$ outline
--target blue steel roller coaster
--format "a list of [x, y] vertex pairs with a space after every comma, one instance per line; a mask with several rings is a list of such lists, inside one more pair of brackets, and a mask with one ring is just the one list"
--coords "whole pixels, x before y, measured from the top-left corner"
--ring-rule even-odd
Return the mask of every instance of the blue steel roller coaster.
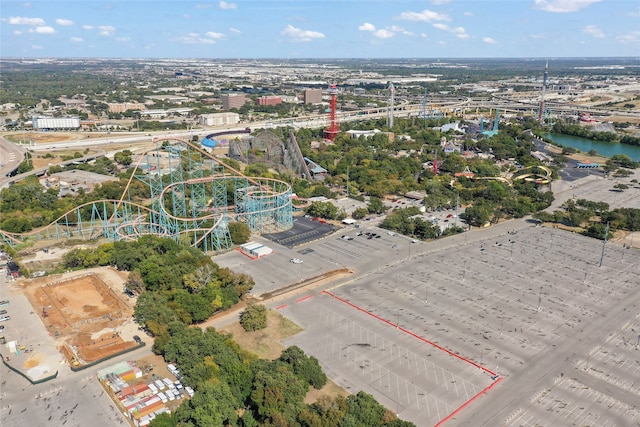
[[[293, 226], [293, 211], [291, 186], [287, 183], [276, 179], [247, 177], [191, 142], [175, 137], [154, 137], [155, 147], [142, 153], [119, 200], [98, 200], [77, 206], [46, 226], [23, 233], [14, 233], [0, 230], [0, 237], [11, 246], [31, 240], [51, 239], [55, 240], [72, 239], [114, 241], [135, 239], [142, 235], [153, 234], [188, 243], [208, 252], [222, 252], [232, 247], [228, 226], [229, 222], [243, 222], [255, 233], [272, 233], [287, 230]], [[148, 186], [150, 197], [149, 205], [131, 200], [130, 187], [134, 179]]]

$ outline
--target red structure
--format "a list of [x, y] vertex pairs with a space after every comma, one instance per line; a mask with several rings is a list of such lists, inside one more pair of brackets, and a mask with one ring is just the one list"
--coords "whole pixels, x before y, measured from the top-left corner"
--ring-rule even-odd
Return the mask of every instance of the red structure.
[[439, 173], [438, 160], [438, 150], [436, 149], [433, 163], [432, 170], [435, 175], [438, 175]]
[[337, 118], [337, 114], [336, 99], [338, 91], [336, 85], [330, 85], [329, 92], [331, 96], [330, 104], [329, 121], [329, 128], [324, 130], [325, 138], [333, 142], [336, 134], [339, 133], [339, 124]]

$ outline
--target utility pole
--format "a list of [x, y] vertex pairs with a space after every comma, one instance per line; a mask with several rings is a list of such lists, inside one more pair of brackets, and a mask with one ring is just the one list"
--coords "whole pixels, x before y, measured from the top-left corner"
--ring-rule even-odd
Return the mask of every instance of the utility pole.
[[349, 165], [347, 165], [347, 176], [346, 191], [346, 195], [348, 199], [349, 197]]
[[604, 237], [602, 250], [599, 267], [602, 267], [604, 255], [605, 255], [605, 249], [608, 237], [609, 227], [609, 223], [608, 221], [605, 228]]

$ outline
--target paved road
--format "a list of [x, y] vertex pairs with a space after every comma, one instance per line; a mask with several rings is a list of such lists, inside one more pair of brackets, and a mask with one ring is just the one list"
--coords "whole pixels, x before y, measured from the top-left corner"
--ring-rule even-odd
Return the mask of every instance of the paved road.
[[1, 137], [0, 138], [0, 177], [4, 177], [15, 171], [24, 159], [24, 154], [26, 153], [26, 149], [11, 142]]

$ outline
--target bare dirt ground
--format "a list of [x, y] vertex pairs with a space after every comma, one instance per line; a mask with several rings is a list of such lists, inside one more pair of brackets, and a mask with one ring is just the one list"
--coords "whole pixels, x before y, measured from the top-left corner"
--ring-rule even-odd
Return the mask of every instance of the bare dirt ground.
[[74, 359], [81, 364], [94, 361], [123, 350], [137, 346], [134, 341], [128, 341], [130, 333], [125, 337], [121, 336], [120, 329], [129, 324], [134, 309], [124, 298], [121, 293], [122, 284], [128, 275], [111, 268], [98, 268], [82, 272], [68, 273], [61, 275], [25, 280], [23, 286], [24, 292], [35, 311], [41, 318], [46, 328], [57, 341], [58, 345], [70, 364], [74, 365]]
[[232, 334], [235, 340], [242, 348], [251, 352], [262, 358], [273, 360], [279, 357], [284, 348], [280, 343], [284, 339], [297, 333], [303, 330], [300, 327], [275, 311], [267, 311], [267, 328], [258, 331], [250, 332], [245, 331], [238, 322], [233, 323], [221, 329], [220, 332]]

